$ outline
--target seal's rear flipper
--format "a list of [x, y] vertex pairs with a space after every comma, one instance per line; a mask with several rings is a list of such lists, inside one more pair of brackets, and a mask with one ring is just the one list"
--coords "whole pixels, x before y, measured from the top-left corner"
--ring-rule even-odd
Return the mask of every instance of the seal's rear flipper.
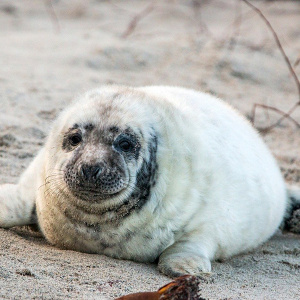
[[284, 220], [283, 229], [290, 231], [294, 233], [300, 234], [300, 187], [290, 186], [287, 188], [289, 199], [289, 203], [286, 214]]

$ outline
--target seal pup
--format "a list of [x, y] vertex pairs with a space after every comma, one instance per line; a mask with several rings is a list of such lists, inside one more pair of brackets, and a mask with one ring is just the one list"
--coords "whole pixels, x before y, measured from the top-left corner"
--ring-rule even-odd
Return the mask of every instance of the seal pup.
[[[254, 248], [272, 236], [284, 218], [286, 210], [291, 215], [288, 192], [276, 162], [258, 134], [245, 119], [227, 104], [211, 95], [181, 88], [160, 86], [136, 88], [109, 86], [88, 92], [63, 111], [54, 123], [45, 145], [21, 177], [17, 185], [1, 185], [0, 190], [0, 226], [7, 227], [37, 223], [47, 240], [52, 244], [64, 248], [142, 262], [151, 262], [159, 258], [158, 267], [165, 275], [176, 276], [211, 271], [211, 259], [223, 259]], [[299, 204], [299, 188], [293, 191], [294, 202]]]

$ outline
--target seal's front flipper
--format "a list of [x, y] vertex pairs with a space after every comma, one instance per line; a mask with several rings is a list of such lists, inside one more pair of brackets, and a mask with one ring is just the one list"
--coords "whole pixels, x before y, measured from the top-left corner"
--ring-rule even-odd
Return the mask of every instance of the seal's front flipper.
[[198, 243], [184, 242], [178, 242], [173, 245], [165, 250], [161, 255], [159, 259], [158, 267], [161, 272], [168, 276], [172, 277], [176, 277], [186, 275], [199, 275], [203, 273], [211, 273], [211, 263], [209, 257], [208, 249], [206, 249]]
[[211, 264], [209, 259], [203, 256], [193, 253], [186, 252], [184, 253], [179, 253], [171, 255], [167, 257], [162, 257], [159, 262], [158, 269], [164, 274], [171, 277], [177, 277], [185, 275], [199, 275], [203, 273], [210, 273], [211, 269]]
[[18, 185], [10, 184], [5, 184], [0, 186], [0, 227], [8, 228], [10, 227], [22, 225], [27, 225], [36, 223], [35, 203], [31, 201], [26, 201], [27, 199], [22, 198], [20, 194], [20, 190]]
[[42, 184], [41, 181], [43, 171], [44, 149], [42, 149], [22, 175], [18, 183], [19, 184], [6, 184], [0, 185], [0, 227], [8, 228], [15, 226], [28, 225], [37, 223], [36, 210], [36, 196], [38, 188]]

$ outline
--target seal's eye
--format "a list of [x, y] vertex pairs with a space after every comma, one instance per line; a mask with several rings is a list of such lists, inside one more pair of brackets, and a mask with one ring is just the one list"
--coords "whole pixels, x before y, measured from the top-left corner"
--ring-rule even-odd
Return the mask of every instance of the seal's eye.
[[71, 135], [70, 135], [68, 139], [69, 139], [69, 141], [72, 146], [77, 146], [82, 140], [82, 135], [81, 137], [80, 133], [75, 133]]
[[118, 145], [119, 149], [125, 152], [128, 152], [133, 149], [133, 145], [130, 141], [126, 139], [123, 139], [119, 141]]

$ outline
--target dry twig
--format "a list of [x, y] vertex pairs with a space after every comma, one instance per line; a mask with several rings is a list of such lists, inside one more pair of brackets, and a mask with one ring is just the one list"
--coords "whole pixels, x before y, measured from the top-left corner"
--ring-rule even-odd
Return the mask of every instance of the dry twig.
[[50, 16], [51, 20], [53, 24], [54, 29], [58, 34], [60, 31], [60, 26], [59, 21], [52, 4], [52, 0], [45, 0], [44, 2], [47, 10]]
[[262, 131], [267, 132], [269, 131], [280, 124], [282, 120], [286, 119], [287, 118], [291, 120], [296, 124], [298, 128], [300, 128], [300, 124], [291, 117], [291, 114], [295, 111], [298, 106], [300, 106], [300, 82], [298, 77], [293, 67], [282, 46], [277, 34], [268, 20], [261, 11], [261, 10], [252, 4], [247, 0], [240, 0], [242, 1], [246, 4], [260, 16], [272, 33], [276, 43], [288, 67], [291, 74], [295, 81], [297, 87], [299, 100], [292, 106], [290, 110], [286, 113], [274, 107], [269, 106], [260, 104], [254, 104], [252, 119], [253, 124], [255, 121], [255, 115], [256, 107], [260, 106], [261, 107], [275, 111], [283, 116], [276, 121], [276, 122], [271, 125], [267, 127], [262, 129]]
[[296, 60], [294, 64], [294, 67], [297, 67], [300, 63], [300, 55]]
[[153, 11], [154, 8], [156, 3], [155, 2], [157, 1], [152, 1], [149, 5], [145, 7], [142, 11], [135, 15], [129, 23], [125, 31], [124, 32], [121, 36], [123, 38], [127, 38], [135, 29], [138, 23], [149, 14]]
[[[300, 124], [293, 118], [291, 116], [289, 112], [287, 113], [284, 112], [274, 107], [267, 105], [255, 103], [253, 106], [252, 111], [252, 120], [254, 123], [255, 119], [256, 108], [259, 107], [260, 107], [267, 110], [272, 110], [283, 116], [273, 125], [275, 126], [279, 125], [280, 122], [278, 122], [280, 119], [280, 121], [286, 118], [292, 121], [296, 126], [300, 128]], [[262, 128], [258, 128], [259, 131], [263, 133], [266, 133], [270, 131], [273, 127], [269, 126], [270, 127]], [[293, 110], [298, 106], [298, 102], [294, 105], [296, 106]]]
[[242, 22], [242, 16], [240, 2], [237, 2], [236, 5], [235, 12], [235, 16], [233, 24], [233, 31], [232, 35], [229, 40], [229, 50], [232, 51], [233, 51], [235, 47], [237, 42], [237, 38], [239, 35]]
[[192, 3], [192, 8], [197, 21], [198, 21], [199, 26], [201, 35], [202, 34], [205, 34], [211, 37], [213, 36], [203, 19], [202, 14], [202, 10], [205, 5], [207, 5], [208, 1], [202, 0], [193, 0]]

